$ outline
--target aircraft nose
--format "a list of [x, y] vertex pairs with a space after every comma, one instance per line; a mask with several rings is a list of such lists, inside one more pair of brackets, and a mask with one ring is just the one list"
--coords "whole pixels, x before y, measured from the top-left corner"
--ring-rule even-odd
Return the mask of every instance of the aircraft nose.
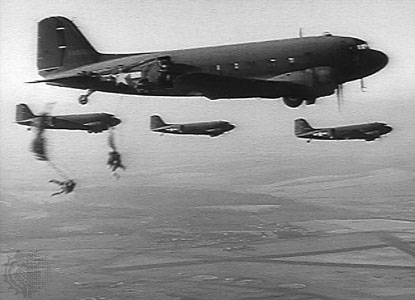
[[386, 134], [392, 131], [394, 129], [390, 126], [384, 126], [383, 129], [384, 133]]
[[117, 118], [113, 117], [112, 116], [110, 123], [110, 125], [111, 127], [116, 126], [121, 123], [121, 120]]
[[236, 126], [229, 123], [227, 124], [228, 126], [228, 131], [233, 130], [235, 127]]
[[386, 66], [388, 62], [388, 56], [382, 52], [377, 50], [367, 49], [360, 54], [360, 58], [358, 63], [361, 70], [364, 74], [362, 74], [364, 78], [365, 77], [368, 76], [377, 72]]

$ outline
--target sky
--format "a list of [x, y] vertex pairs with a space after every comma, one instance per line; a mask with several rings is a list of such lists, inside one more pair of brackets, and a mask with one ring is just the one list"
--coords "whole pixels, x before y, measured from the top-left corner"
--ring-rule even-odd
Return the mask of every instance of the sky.
[[[254, 176], [249, 171], [255, 164], [264, 167], [271, 161], [275, 168], [288, 162], [291, 168], [304, 170], [310, 162], [309, 173], [359, 172], [366, 163], [372, 163], [372, 168], [395, 168], [415, 171], [415, 118], [415, 41], [412, 30], [415, 26], [415, 2], [410, 0], [357, 1], [290, 1], [196, 0], [190, 1], [80, 0], [65, 1], [57, 0], [8, 1], [0, 0], [0, 115], [0, 190], [3, 195], [13, 194], [21, 184], [30, 184], [34, 190], [48, 189], [44, 181], [55, 174], [44, 162], [35, 161], [28, 150], [33, 133], [14, 123], [15, 105], [22, 102], [29, 104], [36, 113], [42, 112], [49, 103], [54, 102], [52, 114], [99, 112], [110, 112], [121, 118], [123, 122], [116, 130], [116, 139], [128, 168], [121, 184], [143, 182], [147, 184], [162, 184], [163, 173], [176, 169], [193, 174], [199, 169], [202, 177], [210, 164], [222, 171], [221, 167], [235, 168], [242, 183]], [[338, 112], [335, 96], [320, 98], [314, 106], [289, 109], [279, 100], [232, 100], [210, 101], [202, 97], [186, 98], [173, 98], [132, 96], [98, 93], [92, 94], [88, 106], [80, 106], [77, 100], [82, 91], [23, 82], [39, 79], [36, 68], [37, 22], [44, 18], [59, 15], [72, 19], [94, 47], [101, 53], [125, 53], [188, 48], [297, 37], [300, 27], [305, 36], [319, 35], [327, 31], [337, 35], [357, 37], [368, 42], [371, 48], [383, 51], [389, 56], [389, 64], [381, 71], [365, 79], [366, 92], [361, 92], [359, 81], [345, 84], [343, 105]], [[83, 132], [52, 132], [48, 133], [51, 155], [57, 164], [72, 176], [82, 179], [85, 185], [95, 185], [98, 180], [107, 184], [111, 180], [105, 167], [107, 151], [106, 134], [89, 135]], [[305, 117], [314, 127], [326, 127], [380, 121], [390, 124], [395, 129], [391, 134], [377, 142], [367, 143], [359, 141], [306, 143], [293, 137], [294, 118]], [[167, 122], [178, 123], [217, 120], [226, 120], [236, 125], [237, 129], [217, 139], [202, 137], [160, 136], [148, 130], [149, 115], [159, 113]], [[337, 169], [332, 171], [326, 165], [334, 162]], [[260, 176], [261, 168], [256, 168], [254, 173]], [[232, 162], [242, 167], [237, 169]]]

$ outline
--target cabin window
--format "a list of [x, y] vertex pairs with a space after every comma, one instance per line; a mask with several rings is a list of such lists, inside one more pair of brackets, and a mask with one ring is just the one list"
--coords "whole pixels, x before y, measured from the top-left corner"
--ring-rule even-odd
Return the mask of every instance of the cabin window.
[[240, 63], [237, 62], [233, 63], [233, 67], [235, 70], [239, 70], [240, 65], [238, 64]]
[[295, 62], [295, 58], [294, 57], [290, 57], [289, 56], [288, 61], [290, 64], [294, 64]]
[[270, 58], [268, 61], [270, 66], [272, 67], [276, 66], [276, 59], [274, 58]]
[[215, 67], [216, 71], [221, 71], [221, 65], [219, 64], [218, 63]]

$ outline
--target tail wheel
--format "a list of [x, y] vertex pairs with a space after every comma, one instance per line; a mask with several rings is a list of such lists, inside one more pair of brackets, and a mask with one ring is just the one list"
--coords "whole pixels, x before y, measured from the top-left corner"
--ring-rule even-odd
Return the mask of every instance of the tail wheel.
[[302, 104], [303, 100], [304, 99], [289, 97], [283, 97], [283, 100], [286, 106], [287, 105], [289, 107], [294, 108], [298, 107]]
[[89, 89], [88, 89], [86, 93], [86, 94], [80, 96], [79, 99], [78, 98], [80, 104], [84, 105], [88, 103], [88, 98], [91, 94], [95, 92], [95, 90]]

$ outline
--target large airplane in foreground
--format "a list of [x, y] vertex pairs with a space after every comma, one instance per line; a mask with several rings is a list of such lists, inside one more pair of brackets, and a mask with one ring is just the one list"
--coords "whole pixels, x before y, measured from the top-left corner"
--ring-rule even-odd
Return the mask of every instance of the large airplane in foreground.
[[181, 124], [167, 124], [163, 121], [161, 117], [157, 115], [152, 115], [150, 118], [150, 129], [155, 132], [163, 133], [180, 134], [204, 135], [208, 135], [211, 137], [215, 137], [220, 135], [235, 128], [235, 126], [225, 121], [218, 121], [204, 122]]
[[23, 125], [45, 129], [55, 129], [78, 130], [83, 130], [96, 133], [104, 131], [121, 123], [121, 120], [108, 113], [99, 113], [77, 114], [70, 115], [50, 116], [46, 114], [36, 115], [33, 113], [27, 105], [22, 103], [16, 106], [16, 124]]
[[387, 56], [382, 52], [370, 49], [366, 42], [357, 38], [328, 35], [317, 36], [189, 49], [127, 54], [104, 54], [97, 52], [75, 25], [65, 17], [55, 16], [41, 20], [38, 24], [38, 47], [37, 60], [38, 72], [45, 79], [33, 81], [53, 85], [87, 90], [86, 94], [79, 97], [80, 104], [86, 104], [91, 93], [97, 91], [113, 93], [158, 96], [204, 96], [210, 99], [256, 98], [281, 98], [288, 107], [297, 107], [303, 103], [314, 104], [317, 98], [334, 94], [336, 90], [340, 92], [343, 83], [364, 78], [381, 70], [388, 62]]
[[364, 124], [327, 128], [314, 128], [310, 126], [308, 122], [304, 119], [295, 119], [295, 133], [296, 137], [308, 139], [309, 143], [311, 139], [330, 140], [338, 140], [359, 139], [363, 139], [367, 141], [372, 141], [392, 131], [392, 127], [391, 127], [386, 124], [377, 122]]

